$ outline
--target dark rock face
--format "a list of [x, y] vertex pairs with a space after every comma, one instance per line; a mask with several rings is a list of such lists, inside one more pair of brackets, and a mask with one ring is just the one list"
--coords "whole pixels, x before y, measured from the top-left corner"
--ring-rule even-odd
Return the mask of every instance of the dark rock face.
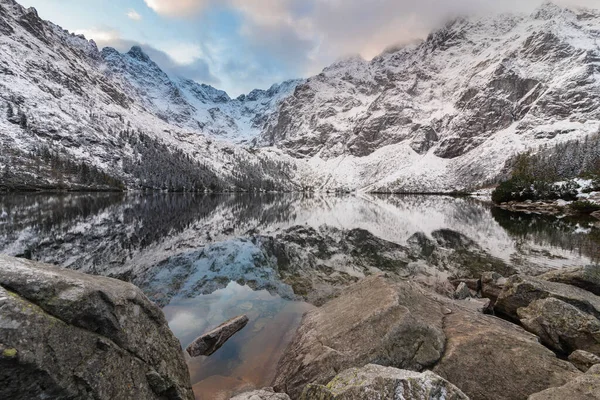
[[188, 346], [186, 350], [190, 356], [194, 357], [203, 356], [209, 356], [216, 352], [230, 338], [236, 333], [245, 327], [249, 321], [248, 317], [244, 315], [230, 319], [209, 332], [196, 339], [193, 343]]
[[302, 400], [320, 399], [337, 400], [369, 399], [376, 395], [378, 399], [395, 399], [428, 400], [441, 398], [447, 400], [469, 400], [465, 394], [453, 385], [437, 375], [429, 371], [421, 373], [371, 364], [360, 368], [352, 368], [337, 375], [327, 386], [319, 385], [309, 385], [303, 393]]
[[180, 344], [169, 329], [162, 312], [133, 285], [107, 278], [95, 277], [38, 263], [0, 256], [0, 346], [2, 350], [0, 374], [0, 398], [14, 399], [49, 398], [62, 399], [104, 399], [127, 398], [162, 399], [192, 399], [193, 395]]

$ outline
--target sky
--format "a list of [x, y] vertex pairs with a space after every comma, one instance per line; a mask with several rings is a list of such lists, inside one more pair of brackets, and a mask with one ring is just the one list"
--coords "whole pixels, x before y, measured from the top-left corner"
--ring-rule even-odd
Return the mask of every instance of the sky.
[[[34, 6], [41, 17], [96, 41], [99, 47], [111, 46], [122, 52], [138, 44], [166, 71], [223, 89], [233, 96], [248, 92], [256, 88], [266, 89], [275, 83], [288, 79], [308, 77], [318, 73], [326, 66], [341, 58], [357, 55], [369, 60], [387, 48], [425, 38], [429, 32], [454, 17], [467, 14], [482, 14], [504, 12], [530, 12], [540, 5], [543, 0], [117, 0], [19, 0], [25, 7]], [[555, 0], [559, 4], [572, 4], [600, 9], [600, 0]]]

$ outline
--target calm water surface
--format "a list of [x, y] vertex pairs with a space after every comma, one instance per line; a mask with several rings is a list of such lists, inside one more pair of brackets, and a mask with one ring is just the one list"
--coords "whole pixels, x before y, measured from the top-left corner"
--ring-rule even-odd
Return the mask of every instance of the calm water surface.
[[494, 208], [473, 199], [436, 196], [217, 195], [209, 196], [178, 194], [20, 194], [0, 196], [0, 253], [43, 261], [89, 273], [114, 277], [135, 283], [154, 301], [162, 307], [173, 331], [185, 347], [201, 334], [231, 317], [246, 313], [250, 323], [212, 356], [187, 359], [197, 399], [225, 399], [237, 392], [270, 385], [277, 362], [306, 311], [323, 303], [345, 286], [369, 274], [381, 272], [412, 278], [433, 285], [452, 276], [476, 276], [483, 271], [495, 270], [506, 275], [516, 272], [535, 274], [551, 269], [577, 265], [597, 264], [600, 260], [600, 223], [596, 220], [516, 214]]

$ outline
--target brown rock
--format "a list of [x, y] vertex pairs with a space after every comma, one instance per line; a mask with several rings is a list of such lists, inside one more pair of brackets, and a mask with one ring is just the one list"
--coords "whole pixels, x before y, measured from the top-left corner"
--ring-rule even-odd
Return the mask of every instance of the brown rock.
[[593, 366], [600, 363], [600, 357], [594, 354], [581, 350], [576, 350], [568, 357], [569, 361], [573, 364], [579, 369], [584, 372], [586, 372]]
[[373, 363], [407, 369], [418, 370], [435, 365], [443, 353], [445, 339], [442, 328], [443, 313], [440, 304], [424, 294], [420, 287], [409, 283], [392, 283], [380, 276], [365, 279], [345, 290], [341, 296], [306, 314], [292, 342], [279, 363], [275, 380], [275, 390], [288, 393], [292, 399], [298, 399], [307, 383], [326, 384], [340, 371]]
[[231, 319], [223, 323], [214, 329], [198, 338], [188, 346], [186, 350], [191, 357], [206, 356], [210, 356], [225, 344], [225, 342], [235, 334], [246, 326], [249, 320], [245, 314]]
[[596, 400], [600, 399], [600, 368], [593, 367], [585, 374], [576, 378], [563, 386], [548, 389], [530, 396], [528, 400]]
[[482, 274], [481, 281], [481, 288], [482, 296], [489, 299], [494, 303], [502, 291], [506, 282], [506, 278], [495, 272], [487, 272]]
[[447, 337], [446, 352], [433, 371], [454, 384], [473, 400], [512, 400], [523, 399], [532, 394], [550, 387], [562, 385], [582, 374], [570, 363], [557, 359], [555, 354], [540, 344], [535, 336], [526, 332], [522, 328], [503, 320], [469, 311], [457, 311], [445, 317], [444, 330]]

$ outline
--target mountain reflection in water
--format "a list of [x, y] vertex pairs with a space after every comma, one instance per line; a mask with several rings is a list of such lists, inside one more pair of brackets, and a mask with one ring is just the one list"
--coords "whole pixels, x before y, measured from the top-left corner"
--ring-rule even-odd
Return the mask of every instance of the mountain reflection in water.
[[206, 195], [153, 193], [149, 194], [12, 194], [0, 196], [0, 252], [130, 281], [140, 287], [153, 300], [162, 306], [174, 332], [185, 346], [202, 333], [229, 318], [244, 313], [250, 317], [250, 323], [212, 356], [188, 360], [197, 398], [215, 399], [225, 398], [237, 391], [268, 385], [277, 362], [304, 312], [330, 298], [342, 288], [368, 274], [384, 272], [422, 280], [444, 280], [450, 276], [471, 277], [490, 269], [508, 275], [517, 272], [536, 274], [554, 268], [598, 263], [600, 259], [600, 221], [513, 213], [495, 208], [472, 199], [440, 196], [402, 196], [291, 194]]

